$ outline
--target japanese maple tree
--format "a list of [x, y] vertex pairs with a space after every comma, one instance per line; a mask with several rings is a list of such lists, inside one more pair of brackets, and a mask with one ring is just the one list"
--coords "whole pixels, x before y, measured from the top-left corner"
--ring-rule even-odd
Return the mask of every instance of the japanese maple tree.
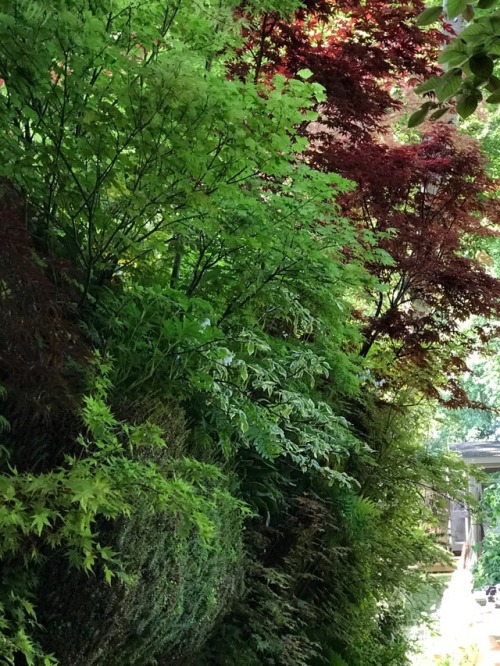
[[256, 81], [269, 81], [276, 72], [286, 77], [307, 76], [324, 86], [327, 98], [320, 108], [320, 130], [348, 137], [350, 142], [369, 138], [374, 131], [382, 127], [381, 121], [387, 110], [398, 108], [401, 102], [390, 92], [395, 83], [409, 78], [429, 76], [433, 71], [432, 63], [443, 40], [442, 34], [435, 29], [424, 33], [414, 22], [424, 6], [420, 0], [401, 2], [346, 0], [308, 0], [288, 21], [275, 12], [247, 16], [247, 27], [244, 32], [244, 44], [238, 51], [238, 57], [230, 66], [231, 75], [243, 78], [251, 77]]
[[[456, 376], [465, 366], [465, 358], [475, 343], [463, 330], [463, 325], [473, 314], [487, 318], [496, 314], [500, 301], [500, 282], [464, 248], [471, 238], [492, 236], [497, 204], [490, 196], [496, 186], [485, 174], [483, 157], [478, 145], [459, 137], [453, 129], [441, 123], [420, 142], [408, 145], [387, 141], [387, 112], [399, 111], [405, 84], [432, 75], [437, 53], [445, 38], [438, 30], [421, 31], [415, 20], [423, 9], [423, 2], [343, 1], [316, 0], [308, 2], [287, 21], [270, 12], [248, 22], [238, 59], [229, 66], [231, 75], [271, 84], [274, 73], [290, 78], [305, 77], [324, 85], [327, 99], [319, 107], [319, 121], [302, 128], [310, 139], [308, 161], [322, 171], [338, 172], [357, 183], [356, 190], [343, 198], [344, 212], [363, 233], [368, 232], [386, 254], [378, 263], [370, 260], [369, 269], [380, 285], [357, 311], [364, 324], [364, 341], [359, 354], [364, 359], [383, 345], [381, 365], [393, 365], [417, 372], [419, 387], [436, 397], [441, 395], [435, 385], [439, 367], [455, 402], [467, 402]], [[483, 327], [475, 333], [486, 336]]]
[[[383, 233], [378, 245], [387, 252], [390, 261], [370, 264], [369, 269], [379, 280], [379, 288], [370, 294], [370, 305], [361, 315], [365, 322], [365, 340], [360, 353], [366, 358], [379, 339], [389, 339], [394, 359], [420, 367], [435, 367], [438, 351], [454, 400], [466, 400], [453, 378], [454, 374], [465, 367], [463, 360], [477, 342], [477, 336], [466, 336], [463, 324], [472, 316], [488, 319], [496, 316], [500, 308], [500, 280], [492, 274], [472, 249], [477, 239], [498, 235], [494, 223], [498, 216], [499, 202], [492, 195], [497, 184], [485, 174], [485, 159], [474, 141], [461, 135], [450, 125], [438, 124], [417, 144], [391, 146], [371, 143], [356, 147], [349, 152], [342, 148], [320, 155], [325, 169], [334, 168], [359, 183], [356, 191], [344, 197], [344, 210], [360, 228]], [[475, 330], [480, 339], [488, 335], [483, 325]], [[453, 352], [449, 354], [446, 348], [453, 340]], [[437, 395], [428, 381], [425, 389]]]

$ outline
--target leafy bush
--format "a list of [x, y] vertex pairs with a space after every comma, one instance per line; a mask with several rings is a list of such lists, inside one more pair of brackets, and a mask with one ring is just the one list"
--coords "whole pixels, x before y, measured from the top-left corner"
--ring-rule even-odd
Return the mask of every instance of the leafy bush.
[[[429, 596], [429, 583], [425, 574], [416, 564], [429, 565], [442, 558], [442, 551], [432, 527], [439, 519], [439, 506], [428, 502], [423, 489], [432, 487], [438, 495], [446, 489], [459, 498], [464, 492], [463, 466], [447, 454], [433, 455], [419, 444], [419, 415], [413, 414], [413, 438], [408, 437], [409, 417], [405, 410], [396, 410], [394, 406], [370, 405], [369, 399], [356, 405], [358, 438], [365, 437], [373, 449], [350, 457], [343, 469], [350, 474], [350, 483], [328, 485], [320, 475], [278, 472], [273, 475], [257, 467], [262, 476], [262, 484], [247, 476], [250, 490], [255, 487], [263, 500], [265, 521], [253, 524], [249, 539], [252, 543], [245, 593], [215, 632], [199, 663], [221, 666], [237, 663], [248, 665], [331, 664], [341, 659], [357, 666], [379, 666], [383, 663], [408, 664], [411, 645], [409, 629], [420, 620]], [[272, 495], [270, 488], [279, 489], [278, 499]]]
[[[75, 569], [91, 573], [96, 569], [109, 584], [116, 578], [124, 580], [126, 576], [115, 549], [102, 541], [98, 529], [107, 522], [130, 516], [137, 505], [143, 507], [142, 520], [145, 525], [163, 515], [167, 523], [190, 535], [197, 547], [201, 566], [211, 547], [217, 550], [211, 543], [216, 533], [216, 521], [230, 515], [237, 524], [243, 507], [225, 490], [216, 488], [223, 478], [218, 468], [186, 459], [174, 461], [164, 457], [162, 463], [150, 461], [151, 453], [166, 448], [160, 429], [151, 422], [131, 425], [114, 417], [106, 403], [110, 366], [98, 359], [92, 390], [84, 399], [82, 431], [77, 440], [78, 454], [66, 456], [65, 464], [45, 474], [20, 473], [6, 464], [0, 478], [0, 553], [4, 568], [4, 594], [0, 608], [1, 656], [6, 664], [14, 663], [15, 655], [20, 652], [31, 663], [42, 654], [33, 639], [36, 617], [33, 603], [36, 575], [47, 558], [66, 559]], [[228, 561], [237, 560], [238, 542], [233, 539]], [[53, 573], [50, 580], [59, 582], [58, 573]], [[215, 489], [208, 490], [210, 483], [215, 484]]]
[[482, 550], [473, 569], [475, 587], [479, 588], [489, 585], [495, 585], [499, 583], [500, 579], [500, 534], [498, 531], [500, 520], [500, 474], [495, 474], [490, 477], [491, 481], [490, 485], [484, 490], [480, 505], [480, 511], [481, 521], [487, 525], [487, 530], [482, 542]]
[[284, 666], [307, 666], [320, 656], [322, 646], [308, 635], [308, 629], [316, 624], [321, 616], [321, 604], [304, 594], [303, 586], [316, 579], [314, 567], [318, 559], [327, 556], [321, 537], [329, 518], [325, 507], [311, 497], [291, 495], [290, 488], [285, 502], [281, 507], [281, 512], [274, 514], [271, 526], [257, 520], [251, 527], [247, 537], [247, 552], [245, 586], [243, 592], [233, 605], [229, 614], [216, 629], [196, 662], [200, 666], [231, 666], [236, 663], [245, 666], [275, 665]]
[[[180, 292], [159, 285], [149, 287], [124, 281], [123, 303], [111, 292], [103, 298], [97, 323], [115, 356], [114, 390], [119, 399], [137, 399], [142, 391], [159, 400], [179, 401], [195, 424], [191, 445], [202, 455], [240, 456], [242, 451], [252, 450], [265, 460], [286, 462], [302, 469], [314, 469], [330, 479], [343, 483], [347, 480], [338, 465], [346, 452], [363, 446], [351, 433], [346, 420], [336, 415], [330, 403], [314, 388], [335, 372], [319, 349], [299, 345], [295, 340], [283, 342], [253, 327], [233, 331], [231, 326], [218, 326], [210, 322], [214, 315], [213, 305], [201, 299], [189, 299]], [[345, 371], [346, 380], [350, 381], [353, 368]]]
[[[210, 521], [211, 531], [208, 543], [201, 538], [196, 526], [187, 529], [169, 513], [152, 515], [148, 505], [136, 506], [132, 515], [104, 528], [100, 539], [119, 554], [121, 565], [131, 578], [126, 582], [114, 582], [104, 587], [100, 576], [90, 577], [62, 566], [60, 561], [48, 562], [41, 572], [38, 596], [41, 601], [40, 615], [45, 629], [42, 639], [48, 650], [56, 655], [63, 666], [74, 664], [112, 666], [127, 664], [139, 666], [156, 663], [185, 663], [190, 656], [198, 651], [215, 623], [241, 587], [242, 571], [241, 516], [231, 495], [215, 482], [198, 492], [204, 498], [203, 515], [199, 514], [194, 520]], [[189, 480], [189, 468], [185, 472], [180, 464], [176, 471]]]

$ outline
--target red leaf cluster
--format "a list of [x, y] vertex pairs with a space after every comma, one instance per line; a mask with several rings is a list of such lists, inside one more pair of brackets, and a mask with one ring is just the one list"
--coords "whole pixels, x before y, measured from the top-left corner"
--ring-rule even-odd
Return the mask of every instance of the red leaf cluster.
[[[498, 187], [486, 174], [484, 158], [475, 142], [462, 136], [451, 126], [437, 124], [432, 132], [424, 136], [421, 143], [391, 147], [381, 144], [368, 143], [346, 150], [338, 146], [316, 158], [325, 169], [333, 168], [358, 182], [358, 189], [343, 198], [344, 211], [361, 227], [388, 234], [379, 244], [393, 259], [392, 266], [373, 262], [368, 268], [387, 286], [386, 299], [389, 306], [373, 319], [371, 327], [401, 339], [413, 339], [414, 344], [437, 341], [440, 331], [451, 332], [472, 315], [491, 317], [496, 315], [500, 306], [500, 283], [472, 253], [467, 254], [467, 244], [498, 233], [495, 225], [500, 213], [500, 201], [492, 195]], [[418, 300], [426, 305], [422, 310], [410, 304]]]
[[424, 4], [418, 0], [403, 2], [388, 2], [380, 0], [308, 0], [292, 20], [286, 21], [271, 12], [257, 18], [248, 17], [249, 27], [244, 31], [245, 42], [239, 53], [240, 59], [229, 67], [232, 76], [267, 81], [277, 72], [291, 78], [305, 67], [313, 72], [312, 80], [321, 83], [326, 90], [327, 100], [320, 110], [321, 124], [331, 131], [349, 137], [351, 142], [368, 137], [379, 125], [381, 119], [387, 110], [397, 108], [400, 102], [391, 96], [390, 87], [395, 80], [399, 82], [412, 77], [427, 77], [432, 71], [437, 47], [443, 43], [443, 35], [437, 31], [423, 32], [415, 24], [415, 17], [422, 11]]
[[[314, 158], [318, 166], [327, 170], [335, 169], [358, 183], [357, 189], [343, 198], [344, 212], [361, 228], [385, 234], [379, 245], [391, 258], [391, 262], [373, 261], [367, 267], [383, 286], [381, 293], [372, 295], [373, 309], [362, 318], [365, 324], [365, 342], [360, 353], [365, 357], [380, 337], [392, 341], [396, 361], [403, 359], [407, 369], [412, 366], [427, 370], [440, 359], [441, 369], [450, 379], [449, 388], [454, 406], [469, 404], [456, 379], [460, 372], [466, 369], [465, 362], [468, 353], [482, 341], [463, 334], [463, 323], [475, 316], [487, 319], [498, 317], [500, 310], [500, 280], [488, 271], [478, 249], [478, 240], [500, 234], [496, 225], [500, 212], [500, 201], [494, 195], [498, 186], [485, 172], [485, 160], [476, 142], [463, 136], [452, 126], [438, 124], [418, 144], [391, 146], [369, 142], [350, 148], [332, 142], [330, 150], [316, 153]], [[429, 378], [424, 389], [437, 398], [438, 394]], [[454, 351], [449, 353], [445, 348], [453, 341]]]

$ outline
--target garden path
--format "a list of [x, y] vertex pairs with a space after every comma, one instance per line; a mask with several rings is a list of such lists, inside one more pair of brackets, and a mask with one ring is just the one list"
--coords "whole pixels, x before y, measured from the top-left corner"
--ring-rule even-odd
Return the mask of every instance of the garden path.
[[441, 604], [436, 614], [436, 635], [427, 635], [424, 640], [423, 652], [415, 658], [414, 666], [500, 666], [500, 609], [496, 609], [491, 602], [481, 606], [478, 602], [481, 598], [485, 600], [484, 596], [472, 592], [472, 576], [470, 570], [465, 568], [459, 568], [453, 573], [443, 596]]

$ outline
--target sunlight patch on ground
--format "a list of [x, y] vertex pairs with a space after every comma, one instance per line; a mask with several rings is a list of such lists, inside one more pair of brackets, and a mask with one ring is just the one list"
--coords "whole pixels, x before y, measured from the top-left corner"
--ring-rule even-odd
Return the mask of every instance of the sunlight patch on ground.
[[420, 645], [421, 652], [413, 657], [412, 666], [476, 666], [476, 664], [490, 664], [479, 660], [482, 631], [478, 629], [481, 608], [472, 595], [472, 581], [470, 572], [465, 569], [457, 569], [452, 575], [448, 586], [445, 591], [439, 608], [434, 615], [432, 624], [430, 628], [421, 628], [420, 635], [415, 637]]

